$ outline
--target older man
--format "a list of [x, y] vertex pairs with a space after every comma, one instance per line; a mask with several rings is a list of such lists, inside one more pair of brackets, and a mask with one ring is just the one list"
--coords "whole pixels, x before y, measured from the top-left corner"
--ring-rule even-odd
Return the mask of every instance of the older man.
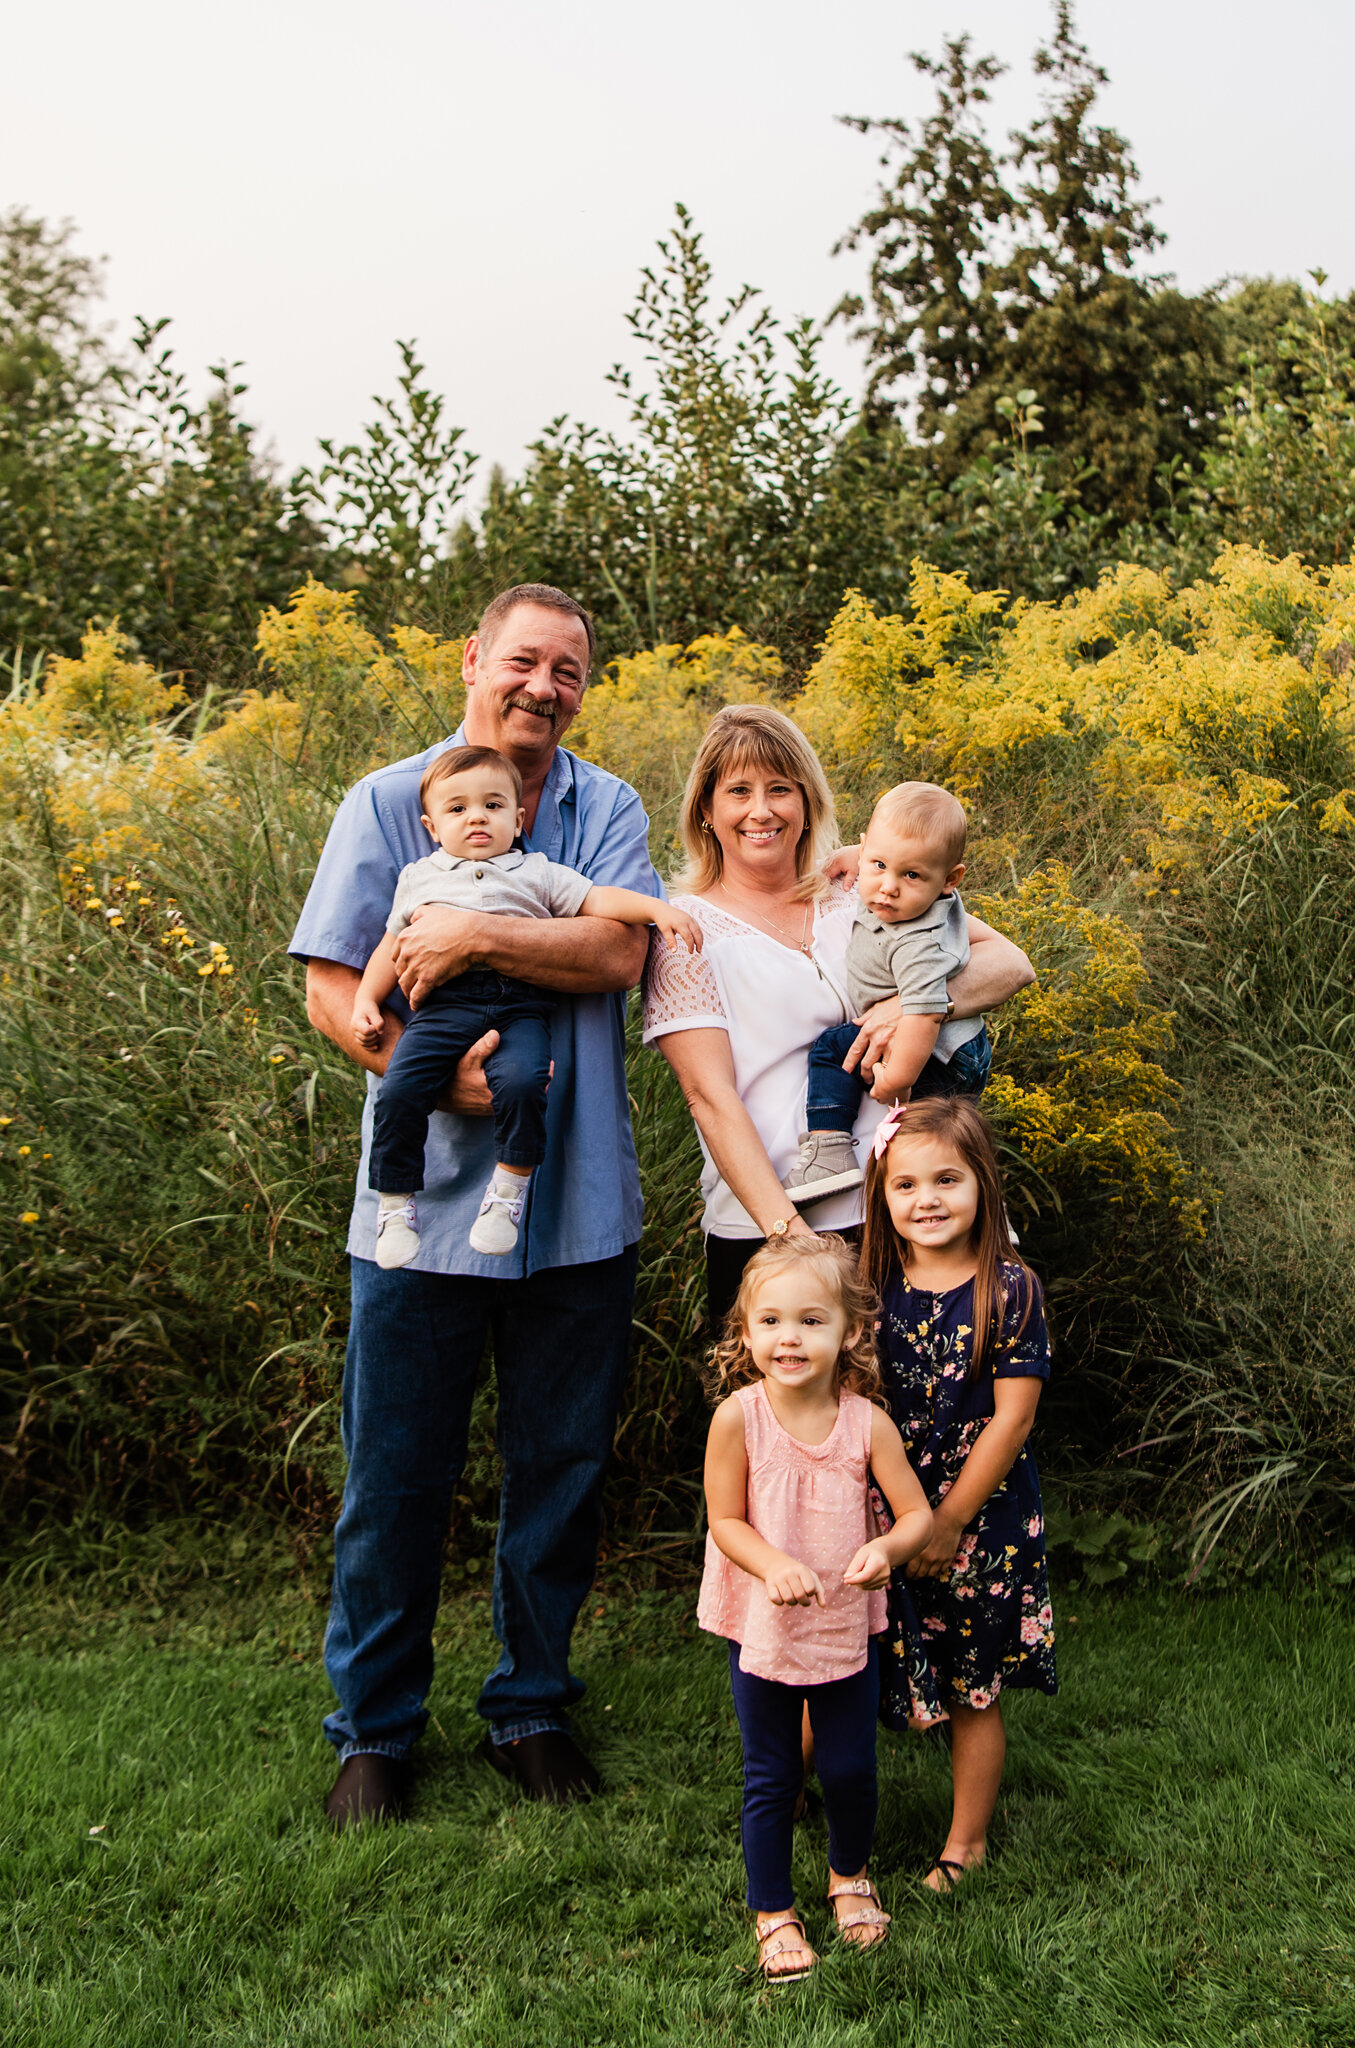
[[[567, 1711], [584, 1690], [567, 1665], [572, 1626], [595, 1572], [600, 1490], [627, 1359], [641, 1204], [624, 1072], [624, 994], [641, 976], [647, 933], [599, 919], [530, 919], [430, 907], [418, 913], [397, 946], [401, 988], [374, 1053], [356, 1046], [349, 1025], [358, 978], [383, 931], [400, 868], [429, 851], [417, 793], [423, 769], [449, 744], [492, 745], [522, 774], [526, 845], [602, 884], [656, 893], [644, 811], [633, 789], [559, 745], [583, 698], [594, 650], [591, 620], [574, 600], [547, 585], [518, 585], [493, 600], [465, 649], [465, 724], [450, 740], [363, 778], [338, 811], [290, 948], [306, 962], [310, 1021], [370, 1071], [351, 1233], [352, 1319], [344, 1381], [342, 1431], [348, 1463], [324, 1659], [340, 1705], [324, 1724], [341, 1766], [325, 1810], [337, 1825], [398, 1814], [406, 1791], [409, 1752], [426, 1724], [442, 1554], [452, 1494], [464, 1461], [477, 1368], [492, 1333], [503, 1475], [492, 1614], [503, 1651], [476, 1704], [489, 1726], [484, 1756], [531, 1795], [560, 1802], [596, 1789], [596, 1772], [570, 1736]], [[495, 1159], [483, 1062], [498, 1040], [491, 1032], [468, 1054], [428, 1135], [418, 1254], [409, 1266], [387, 1271], [375, 1264], [377, 1196], [367, 1188], [372, 1096], [413, 1004], [454, 974], [485, 969], [564, 993], [551, 1024], [552, 1077], [546, 1159], [533, 1177], [517, 1252], [501, 1259], [475, 1254], [467, 1239]]]

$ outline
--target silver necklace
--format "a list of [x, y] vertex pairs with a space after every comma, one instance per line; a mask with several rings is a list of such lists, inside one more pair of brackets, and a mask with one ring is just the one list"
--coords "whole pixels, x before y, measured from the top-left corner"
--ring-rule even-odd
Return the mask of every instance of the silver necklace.
[[[813, 913], [812, 902], [806, 904], [803, 931], [799, 940], [795, 940], [792, 934], [783, 925], [744, 905], [745, 912], [766, 929], [768, 928], [806, 957], [812, 959], [812, 945], [811, 936]], [[721, 879], [718, 885], [731, 901], [737, 901]]]

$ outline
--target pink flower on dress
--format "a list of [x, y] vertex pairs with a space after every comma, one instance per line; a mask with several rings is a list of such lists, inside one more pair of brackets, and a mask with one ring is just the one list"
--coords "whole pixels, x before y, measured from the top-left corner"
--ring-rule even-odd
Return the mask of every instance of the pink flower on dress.
[[1020, 1626], [1020, 1640], [1025, 1647], [1032, 1648], [1040, 1644], [1044, 1637], [1044, 1631], [1037, 1617], [1027, 1616], [1022, 1619]]
[[971, 1688], [968, 1694], [968, 1704], [975, 1709], [985, 1709], [993, 1704], [996, 1694], [984, 1688]]
[[1047, 1603], [1040, 1609], [1038, 1619], [1043, 1629], [1051, 1629], [1053, 1620], [1051, 1604]]
[[1026, 1533], [1031, 1537], [1038, 1537], [1043, 1531], [1043, 1522], [1040, 1514], [1034, 1514], [1029, 1519], [1026, 1526]]

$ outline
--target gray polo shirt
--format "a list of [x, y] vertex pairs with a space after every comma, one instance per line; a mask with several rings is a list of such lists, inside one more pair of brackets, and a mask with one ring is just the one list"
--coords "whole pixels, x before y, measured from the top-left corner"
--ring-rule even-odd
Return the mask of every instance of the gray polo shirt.
[[386, 926], [387, 934], [396, 935], [407, 926], [415, 909], [426, 904], [484, 913], [548, 918], [575, 916], [595, 884], [576, 870], [551, 861], [544, 854], [515, 848], [501, 855], [475, 859], [450, 856], [443, 848], [401, 869]]
[[[898, 995], [903, 1015], [944, 1016], [948, 999], [946, 982], [969, 962], [970, 953], [966, 914], [958, 892], [940, 896], [919, 918], [887, 925], [863, 904], [858, 908], [847, 947], [846, 964], [849, 997], [858, 1016], [873, 1004]], [[947, 1063], [959, 1047], [979, 1034], [984, 1025], [978, 1017], [941, 1023], [934, 1056]]]

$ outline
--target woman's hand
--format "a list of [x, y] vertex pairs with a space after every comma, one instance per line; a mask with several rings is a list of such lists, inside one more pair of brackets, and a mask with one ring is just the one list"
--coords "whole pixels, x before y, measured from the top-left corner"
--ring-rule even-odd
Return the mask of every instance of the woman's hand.
[[820, 1606], [826, 1605], [823, 1587], [817, 1574], [810, 1568], [786, 1554], [779, 1554], [763, 1573], [763, 1582], [769, 1598], [776, 1605], [794, 1604], [806, 1607], [816, 1600]]
[[946, 1579], [953, 1567], [963, 1533], [963, 1527], [946, 1515], [943, 1506], [934, 1510], [932, 1534], [927, 1544], [903, 1567], [908, 1578], [927, 1578]]
[[845, 1583], [862, 1587], [867, 1590], [883, 1588], [889, 1584], [891, 1569], [887, 1550], [883, 1540], [877, 1539], [862, 1546], [855, 1555], [843, 1575]]
[[887, 1057], [901, 1016], [899, 997], [894, 996], [877, 1003], [855, 1020], [861, 1029], [843, 1061], [844, 1071], [853, 1072], [859, 1067], [864, 1079], [870, 1079], [875, 1071]]

